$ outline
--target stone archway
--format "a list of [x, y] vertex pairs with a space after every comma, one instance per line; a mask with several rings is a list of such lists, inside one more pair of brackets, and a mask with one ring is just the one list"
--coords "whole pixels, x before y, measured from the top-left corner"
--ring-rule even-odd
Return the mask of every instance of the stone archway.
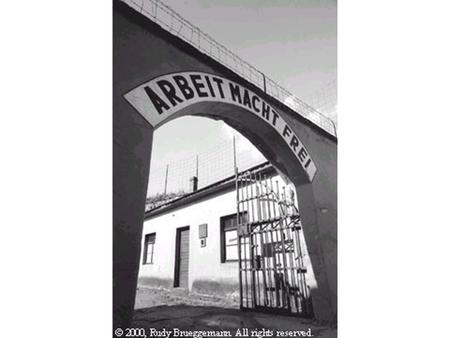
[[183, 42], [176, 40], [158, 27], [123, 4], [115, 2], [114, 19], [113, 160], [113, 277], [114, 327], [125, 327], [129, 324], [133, 311], [139, 264], [139, 258], [153, 134], [154, 129], [175, 118], [185, 115], [198, 115], [222, 120], [245, 136], [283, 173], [290, 178], [295, 185], [309, 252], [317, 282], [312, 294], [315, 316], [320, 319], [333, 320], [336, 314], [336, 140], [260, 90], [248, 83]]

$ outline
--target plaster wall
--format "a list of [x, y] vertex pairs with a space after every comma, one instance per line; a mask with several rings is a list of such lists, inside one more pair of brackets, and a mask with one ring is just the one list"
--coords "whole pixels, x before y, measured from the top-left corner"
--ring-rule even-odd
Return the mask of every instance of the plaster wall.
[[[154, 250], [154, 264], [142, 264], [142, 254], [139, 275], [139, 280], [146, 282], [143, 277], [169, 280], [168, 285], [173, 286], [175, 262], [175, 251], [176, 229], [185, 226], [190, 226], [189, 275], [189, 289], [192, 290], [192, 286], [195, 280], [202, 279], [234, 283], [238, 282], [237, 264], [233, 262], [227, 263], [221, 263], [220, 250], [220, 217], [236, 213], [236, 196], [233, 190], [177, 209], [144, 221], [143, 239], [146, 234], [156, 232], [156, 238]], [[198, 225], [208, 223], [208, 234], [206, 246], [201, 248], [198, 230]]]

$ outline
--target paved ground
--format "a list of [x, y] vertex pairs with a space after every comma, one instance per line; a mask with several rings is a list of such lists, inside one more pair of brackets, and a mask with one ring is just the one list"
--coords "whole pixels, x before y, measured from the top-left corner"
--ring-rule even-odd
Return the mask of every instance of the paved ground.
[[[313, 320], [252, 312], [245, 312], [240, 310], [236, 299], [226, 299], [193, 294], [188, 294], [182, 290], [171, 291], [162, 289], [140, 288], [137, 293], [135, 313], [133, 327], [145, 328], [148, 334], [153, 327], [153, 336], [165, 333], [164, 329], [169, 330], [175, 328], [186, 331], [190, 331], [195, 338], [200, 338], [201, 334], [196, 337], [194, 331], [203, 330], [211, 332], [218, 330], [229, 332], [232, 336], [236, 336], [237, 332], [245, 333], [241, 328], [248, 328], [248, 336], [260, 337], [276, 337], [278, 331], [278, 336], [286, 336], [309, 337], [332, 338], [337, 337], [337, 329], [321, 325]], [[176, 337], [174, 332], [169, 338]]]

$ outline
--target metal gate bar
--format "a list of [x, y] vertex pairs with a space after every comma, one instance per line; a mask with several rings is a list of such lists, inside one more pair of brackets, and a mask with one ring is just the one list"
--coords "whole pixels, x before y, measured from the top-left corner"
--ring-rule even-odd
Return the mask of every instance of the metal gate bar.
[[308, 317], [312, 316], [312, 307], [306, 277], [306, 268], [304, 262], [305, 251], [302, 247], [302, 232], [299, 212], [295, 205], [293, 193], [288, 197], [285, 187], [280, 188], [278, 181], [273, 184], [273, 179], [259, 173], [250, 172], [240, 173], [236, 172], [237, 223], [240, 295], [240, 305], [242, 309], [249, 309], [299, 315]]

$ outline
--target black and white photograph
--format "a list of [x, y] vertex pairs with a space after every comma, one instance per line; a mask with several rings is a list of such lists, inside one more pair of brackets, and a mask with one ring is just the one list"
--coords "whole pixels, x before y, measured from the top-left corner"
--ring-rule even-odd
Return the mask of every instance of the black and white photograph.
[[30, 1], [3, 1], [0, 6], [0, 154], [0, 220], [0, 337], [91, 338], [196, 338], [219, 337], [258, 338], [301, 337], [334, 338], [441, 338], [449, 336], [447, 306], [450, 301], [448, 194], [450, 182], [448, 103], [450, 6], [446, 1], [266, 0], [117, 0], [64, 2], [52, 0]]
[[140, 333], [181, 335], [199, 331], [200, 336], [242, 336], [278, 332], [289, 336], [310, 337], [336, 337], [337, 317], [337, 77], [337, 7], [336, 1], [184, 1], [126, 0], [114, 1], [113, 16], [113, 114], [114, 160], [113, 165], [114, 203], [113, 294], [115, 335], [127, 334], [125, 328], [138, 328]]

